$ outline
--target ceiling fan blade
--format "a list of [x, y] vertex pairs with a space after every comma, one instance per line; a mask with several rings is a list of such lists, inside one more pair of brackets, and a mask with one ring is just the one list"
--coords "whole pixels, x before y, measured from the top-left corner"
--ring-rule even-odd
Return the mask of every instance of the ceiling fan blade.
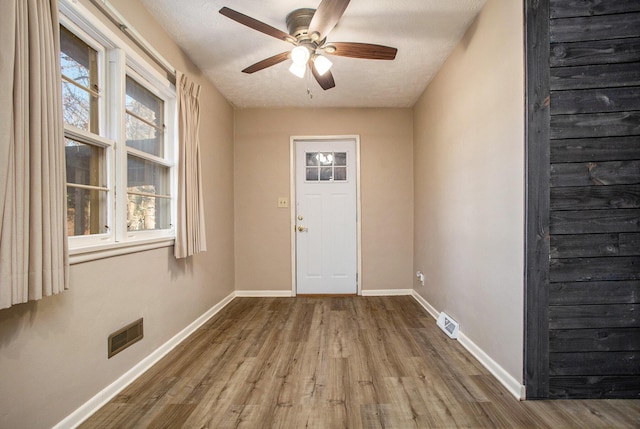
[[237, 22], [260, 32], [285, 41], [292, 42], [295, 40], [292, 36], [276, 28], [241, 13], [226, 7], [222, 7], [219, 11], [219, 13]]
[[[374, 44], [347, 42], [331, 42], [325, 46], [325, 53], [333, 55], [346, 57], [366, 59], [392, 60], [396, 57], [397, 50], [396, 48]], [[332, 52], [332, 47], [336, 49]]]
[[351, 0], [323, 0], [316, 10], [309, 25], [308, 32], [311, 36], [314, 32], [319, 34], [318, 40], [324, 39], [327, 35], [335, 26], [344, 13], [350, 1]]
[[333, 77], [330, 71], [326, 71], [322, 76], [317, 71], [314, 64], [311, 65], [312, 73], [316, 80], [323, 90], [327, 90], [335, 87], [335, 82]]
[[289, 58], [290, 52], [287, 51], [273, 56], [258, 62], [246, 68], [241, 72], [245, 73], [250, 74], [264, 69], [271, 66], [275, 65]]

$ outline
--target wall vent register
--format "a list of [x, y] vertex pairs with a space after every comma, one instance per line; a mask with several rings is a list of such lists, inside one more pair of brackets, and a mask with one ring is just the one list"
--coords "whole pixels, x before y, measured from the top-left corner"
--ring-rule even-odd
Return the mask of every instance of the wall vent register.
[[457, 339], [459, 331], [459, 324], [444, 312], [441, 312], [437, 320], [437, 326], [441, 328], [449, 337], [453, 339]]
[[139, 341], [143, 339], [143, 318], [141, 318], [128, 325], [112, 333], [108, 338], [108, 359], [120, 352]]

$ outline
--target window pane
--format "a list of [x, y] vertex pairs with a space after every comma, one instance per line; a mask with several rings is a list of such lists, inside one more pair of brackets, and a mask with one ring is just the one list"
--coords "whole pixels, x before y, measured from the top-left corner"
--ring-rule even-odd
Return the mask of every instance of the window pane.
[[309, 181], [318, 181], [319, 177], [318, 176], [318, 168], [314, 167], [312, 167], [306, 169], [306, 180]]
[[128, 194], [128, 216], [127, 225], [129, 231], [153, 230], [162, 229], [169, 229], [171, 225], [169, 213], [170, 213], [170, 199]]
[[170, 189], [170, 172], [168, 168], [129, 154], [127, 169], [127, 189], [128, 193], [127, 222], [128, 230], [142, 230], [165, 229], [169, 228], [171, 223], [170, 214], [170, 198], [155, 197], [154, 195], [169, 195]]
[[96, 186], [105, 186], [104, 173], [104, 149], [100, 147], [86, 144], [67, 138], [66, 137], [65, 142], [66, 176], [68, 183]]
[[132, 116], [128, 115], [126, 117], [126, 130], [127, 146], [128, 146], [153, 155], [162, 157], [163, 155], [162, 149], [163, 145], [163, 133], [142, 121]]
[[91, 106], [97, 102], [97, 98], [93, 96], [88, 92], [63, 80], [62, 85], [63, 111], [64, 123], [71, 125], [86, 131], [97, 133], [97, 119], [92, 122]]
[[106, 233], [108, 229], [106, 224], [107, 192], [100, 190], [93, 190], [77, 188], [68, 185], [67, 190], [67, 227], [69, 236], [76, 236], [93, 234]]
[[332, 180], [332, 167], [321, 167], [320, 176], [320, 180], [323, 181], [328, 181]]
[[66, 179], [68, 185], [67, 190], [67, 223], [69, 236], [106, 233], [107, 191], [77, 188], [72, 185], [96, 186], [105, 187], [104, 158], [104, 149], [100, 147], [86, 144], [67, 138], [65, 138]]
[[346, 153], [344, 152], [337, 152], [335, 153], [334, 154], [334, 165], [339, 166], [345, 166], [347, 165], [346, 158]]
[[163, 141], [164, 127], [163, 121], [164, 109], [164, 102], [134, 80], [127, 76], [126, 85], [126, 99], [127, 121], [126, 125], [127, 141], [128, 146], [145, 152], [154, 155], [163, 157], [164, 151]]
[[61, 27], [60, 39], [61, 43], [60, 61], [62, 76], [63, 115], [65, 123], [93, 133], [98, 133], [98, 110], [97, 83], [98, 79], [97, 68], [97, 52], [76, 36], [65, 28]]
[[306, 166], [317, 166], [318, 164], [317, 153], [315, 152], [311, 152], [313, 153], [305, 153], [306, 157]]
[[169, 195], [169, 168], [129, 154], [127, 168], [127, 188], [129, 192], [142, 192], [152, 194]]
[[334, 180], [337, 181], [346, 181], [347, 177], [346, 171], [346, 167], [335, 167], [334, 170]]
[[318, 153], [318, 159], [320, 163], [320, 165], [332, 165], [333, 159], [333, 154], [330, 152], [325, 152], [323, 153]]

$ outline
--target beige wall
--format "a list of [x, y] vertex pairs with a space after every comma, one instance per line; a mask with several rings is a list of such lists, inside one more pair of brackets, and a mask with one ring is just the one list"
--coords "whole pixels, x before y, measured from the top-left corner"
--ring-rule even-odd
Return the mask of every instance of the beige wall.
[[362, 282], [364, 290], [412, 288], [413, 219], [412, 114], [410, 109], [245, 109], [235, 111], [235, 211], [236, 290], [291, 290], [291, 241], [290, 210], [276, 208], [277, 197], [290, 195], [290, 137], [304, 135], [360, 135], [361, 145], [362, 247]]
[[[136, 0], [110, 0], [131, 23], [168, 61], [203, 85], [201, 104], [201, 140], [202, 144], [208, 251], [185, 262], [177, 262], [172, 255], [172, 247], [95, 261], [71, 266], [71, 290], [57, 296], [0, 311], [0, 427], [37, 429], [52, 427], [233, 291], [234, 278], [233, 239], [233, 109], [187, 59]], [[144, 317], [145, 335], [143, 340], [108, 361], [106, 352], [107, 335], [139, 317]]]
[[439, 311], [445, 311], [458, 321], [463, 332], [518, 381], [522, 381], [523, 343], [524, 126], [523, 18], [521, 1], [489, 0], [479, 16], [414, 107], [415, 234], [414, 269], [425, 272], [426, 286], [415, 289]]

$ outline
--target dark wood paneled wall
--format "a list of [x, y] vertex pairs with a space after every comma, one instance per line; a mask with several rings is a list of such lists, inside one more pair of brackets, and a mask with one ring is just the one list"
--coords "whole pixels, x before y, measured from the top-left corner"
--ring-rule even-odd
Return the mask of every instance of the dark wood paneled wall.
[[[531, 369], [549, 378], [539, 387], [526, 390], [530, 397], [572, 398], [640, 398], [640, 0], [548, 0], [548, 49], [527, 44], [527, 58], [533, 52], [548, 51], [548, 66], [538, 67], [537, 73], [545, 75], [548, 67], [549, 108], [548, 115], [549, 175], [547, 184], [539, 182], [548, 192], [548, 210], [549, 254], [548, 267], [539, 268], [548, 275], [548, 283], [537, 283], [539, 288], [548, 292], [544, 299], [527, 303], [527, 314], [537, 308], [547, 317], [546, 349], [548, 362], [540, 362]], [[537, 332], [529, 336], [542, 343], [545, 339], [545, 334]], [[528, 119], [528, 127], [539, 127]]]

